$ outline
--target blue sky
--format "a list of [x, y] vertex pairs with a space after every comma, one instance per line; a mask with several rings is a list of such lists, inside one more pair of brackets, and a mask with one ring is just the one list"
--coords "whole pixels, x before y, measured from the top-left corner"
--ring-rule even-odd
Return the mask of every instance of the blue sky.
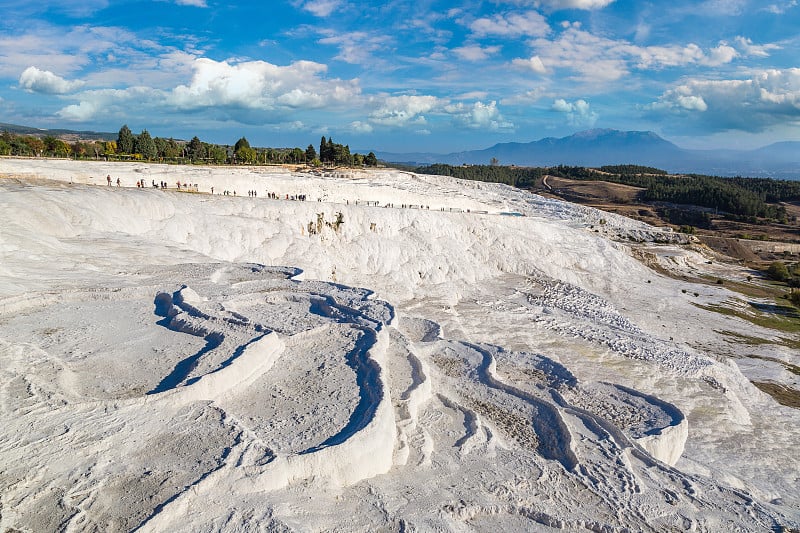
[[209, 0], [111, 1], [103, 0], [0, 0], [0, 122], [116, 132], [125, 123], [136, 133], [146, 128], [153, 136], [188, 138], [197, 135], [205, 141], [232, 144], [243, 134], [256, 146], [305, 146], [325, 135], [359, 150], [446, 152], [488, 147], [498, 142], [524, 142], [594, 128], [651, 130], [686, 148], [757, 147], [779, 140], [800, 140], [800, 9], [799, 0], [673, 0], [669, 2], [616, 0], [498, 0], [484, 1], [392, 0], [384, 2], [358, 2], [351, 0], [273, 0], [266, 2]]

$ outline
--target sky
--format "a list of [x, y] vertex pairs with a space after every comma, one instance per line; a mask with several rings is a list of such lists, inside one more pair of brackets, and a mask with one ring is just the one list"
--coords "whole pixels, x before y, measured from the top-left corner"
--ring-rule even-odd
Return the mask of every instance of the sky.
[[500, 0], [482, 1], [394, 0], [373, 3], [348, 0], [273, 0], [266, 2], [209, 0], [112, 1], [106, 0], [0, 0], [0, 122], [39, 127], [117, 132], [124, 123], [136, 134], [145, 129], [155, 136], [231, 144], [244, 135], [253, 146], [316, 146], [323, 134], [356, 150], [445, 153], [487, 147], [500, 142], [526, 142], [595, 128], [652, 131], [685, 148], [757, 148], [776, 141], [800, 139], [800, 0], [673, 0], [669, 2], [616, 0]]

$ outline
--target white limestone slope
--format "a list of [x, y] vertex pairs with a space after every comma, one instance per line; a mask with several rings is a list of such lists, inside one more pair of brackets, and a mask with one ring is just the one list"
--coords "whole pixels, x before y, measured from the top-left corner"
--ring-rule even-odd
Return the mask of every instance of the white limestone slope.
[[[616, 237], [666, 241], [677, 237], [636, 222], [500, 186], [388, 171], [363, 172], [349, 178], [317, 177], [275, 169], [243, 169], [0, 159], [0, 184], [0, 504], [0, 529], [202, 531], [347, 529], [526, 530], [549, 527], [602, 530], [765, 529], [798, 526], [797, 411], [779, 406], [751, 385], [734, 364], [692, 346], [709, 345], [719, 331], [748, 328], [695, 306], [731, 298], [724, 288], [702, 288], [696, 298], [681, 283], [649, 271]], [[200, 191], [237, 190], [237, 197], [130, 187], [137, 179], [198, 184]], [[308, 196], [306, 202], [267, 199], [267, 194]], [[128, 187], [106, 187], [107, 173]]]

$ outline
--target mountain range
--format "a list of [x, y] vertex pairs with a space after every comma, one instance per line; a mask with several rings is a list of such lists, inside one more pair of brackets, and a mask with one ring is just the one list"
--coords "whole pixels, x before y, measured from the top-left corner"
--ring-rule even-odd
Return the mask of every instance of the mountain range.
[[562, 165], [594, 167], [617, 164], [632, 164], [656, 167], [672, 173], [696, 173], [726, 176], [736, 175], [788, 179], [800, 179], [800, 142], [792, 141], [775, 143], [756, 150], [734, 150], [730, 149], [702, 150], [684, 149], [652, 132], [646, 131], [624, 131], [608, 129], [592, 129], [561, 138], [550, 137], [527, 143], [501, 143], [485, 149], [442, 154], [424, 153], [395, 153], [375, 152], [380, 159], [390, 162], [423, 165], [434, 163], [459, 164], [489, 164], [495, 158], [501, 165], [535, 166], [550, 166]]
[[[501, 165], [533, 166], [554, 166], [559, 165], [597, 167], [605, 165], [632, 164], [655, 167], [674, 173], [694, 173], [725, 176], [745, 176], [800, 180], [800, 141], [777, 142], [755, 150], [718, 149], [714, 150], [695, 150], [682, 148], [650, 131], [623, 131], [611, 129], [591, 129], [560, 138], [550, 137], [526, 143], [514, 142], [500, 143], [486, 149], [456, 152], [447, 154], [427, 153], [395, 153], [376, 150], [357, 150], [358, 154], [373, 151], [381, 161], [417, 165], [440, 163], [457, 165], [466, 164], [490, 164], [493, 159]], [[23, 135], [50, 135], [66, 139], [77, 138], [87, 140], [115, 140], [117, 133], [60, 129], [43, 129], [4, 123], [0, 123], [0, 130]]]

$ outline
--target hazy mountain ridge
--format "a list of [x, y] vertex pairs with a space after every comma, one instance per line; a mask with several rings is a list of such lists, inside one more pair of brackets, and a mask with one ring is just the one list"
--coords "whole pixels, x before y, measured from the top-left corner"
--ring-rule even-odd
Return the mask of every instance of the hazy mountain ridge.
[[701, 173], [705, 174], [763, 176], [787, 179], [800, 179], [800, 142], [794, 141], [779, 142], [754, 150], [691, 150], [682, 148], [650, 131], [625, 131], [606, 129], [593, 129], [560, 138], [549, 137], [527, 143], [514, 142], [497, 144], [486, 149], [457, 152], [448, 154], [414, 153], [405, 154], [376, 152], [379, 158], [388, 161], [424, 164], [435, 163], [462, 164], [489, 164], [494, 157], [502, 164], [528, 166], [553, 166], [562, 164], [576, 166], [599, 166], [613, 164], [634, 164], [658, 167], [673, 173]]
[[101, 132], [86, 130], [87, 131], [58, 128], [54, 129], [38, 128], [20, 125], [4, 123], [0, 123], [0, 132], [6, 131], [10, 133], [22, 135], [47, 136], [48, 135], [59, 138], [63, 137], [74, 138], [84, 140], [116, 140], [118, 134], [110, 132]]

